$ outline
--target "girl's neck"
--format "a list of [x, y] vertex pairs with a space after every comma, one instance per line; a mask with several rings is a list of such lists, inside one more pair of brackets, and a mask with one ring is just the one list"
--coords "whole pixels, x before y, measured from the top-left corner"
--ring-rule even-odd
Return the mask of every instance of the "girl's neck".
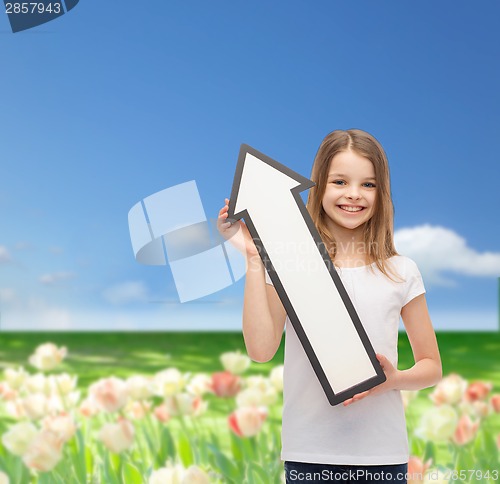
[[334, 260], [335, 265], [342, 267], [355, 267], [367, 265], [374, 261], [368, 259], [369, 258], [367, 249], [363, 234], [363, 226], [358, 227], [355, 229], [345, 229], [347, 228], [337, 226], [332, 233], [336, 243], [336, 252]]

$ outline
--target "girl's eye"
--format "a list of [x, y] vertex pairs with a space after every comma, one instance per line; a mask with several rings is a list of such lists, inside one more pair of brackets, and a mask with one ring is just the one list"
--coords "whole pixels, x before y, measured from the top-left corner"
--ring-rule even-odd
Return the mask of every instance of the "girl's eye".
[[368, 182], [364, 184], [365, 187], [370, 188], [374, 188], [377, 186], [374, 183]]
[[341, 185], [345, 184], [345, 181], [341, 180], [333, 180], [332, 183], [337, 185]]

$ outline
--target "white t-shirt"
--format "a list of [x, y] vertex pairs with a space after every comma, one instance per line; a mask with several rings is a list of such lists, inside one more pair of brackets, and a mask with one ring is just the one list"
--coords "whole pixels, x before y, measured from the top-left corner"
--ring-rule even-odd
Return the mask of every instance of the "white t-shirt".
[[[405, 416], [400, 391], [394, 390], [367, 397], [346, 407], [342, 405], [331, 406], [288, 317], [286, 325], [284, 368], [284, 399], [282, 429], [282, 460], [314, 463], [356, 465], [383, 465], [408, 463], [409, 455]], [[401, 309], [411, 300], [425, 291], [420, 273], [414, 261], [404, 256], [393, 256], [388, 261], [403, 281], [395, 283], [377, 269], [377, 265], [337, 269], [340, 277], [375, 351], [386, 356], [396, 369], [398, 357], [397, 350], [398, 332]], [[271, 284], [270, 278], [266, 273], [266, 282]]]

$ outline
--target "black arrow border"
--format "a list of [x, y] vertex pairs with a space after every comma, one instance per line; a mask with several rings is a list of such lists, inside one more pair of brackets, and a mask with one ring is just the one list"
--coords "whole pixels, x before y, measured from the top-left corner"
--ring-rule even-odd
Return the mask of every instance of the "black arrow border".
[[[366, 332], [344, 287], [331, 259], [311, 217], [300, 195], [301, 192], [314, 186], [313, 182], [248, 145], [242, 144], [240, 150], [229, 203], [228, 219], [234, 221], [244, 218], [249, 231], [253, 238], [268, 273], [299, 339], [324, 390], [330, 404], [334, 406], [350, 398], [354, 395], [370, 389], [384, 382], [386, 377]], [[246, 209], [236, 213], [234, 211], [239, 190], [247, 153], [253, 155], [279, 171], [298, 181], [300, 185], [292, 189], [291, 192], [317, 246], [348, 312], [377, 375], [340, 392], [335, 393], [317, 357], [282, 284], [271, 262], [250, 215]]]

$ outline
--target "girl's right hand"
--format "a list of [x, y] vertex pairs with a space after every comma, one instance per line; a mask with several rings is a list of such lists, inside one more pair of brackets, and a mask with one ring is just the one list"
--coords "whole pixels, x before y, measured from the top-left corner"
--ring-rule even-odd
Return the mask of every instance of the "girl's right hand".
[[229, 199], [226, 198], [224, 207], [220, 210], [217, 222], [217, 227], [222, 236], [227, 240], [228, 240], [241, 252], [248, 257], [252, 257], [260, 254], [246, 225], [241, 220], [234, 223], [227, 221], [228, 217], [228, 209]]

